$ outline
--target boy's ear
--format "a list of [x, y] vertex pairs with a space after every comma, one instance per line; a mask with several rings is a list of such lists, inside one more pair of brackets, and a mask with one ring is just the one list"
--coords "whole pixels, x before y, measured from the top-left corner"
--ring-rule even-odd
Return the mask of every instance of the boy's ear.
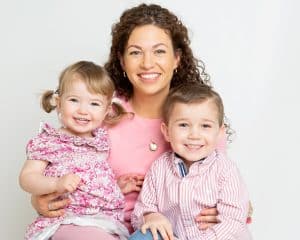
[[222, 126], [220, 128], [218, 136], [218, 142], [221, 142], [226, 141], [226, 128], [224, 124], [222, 124]]
[[168, 130], [168, 126], [163, 122], [161, 125], [161, 131], [164, 137], [167, 142], [171, 142], [170, 141], [169, 138], [170, 140]]

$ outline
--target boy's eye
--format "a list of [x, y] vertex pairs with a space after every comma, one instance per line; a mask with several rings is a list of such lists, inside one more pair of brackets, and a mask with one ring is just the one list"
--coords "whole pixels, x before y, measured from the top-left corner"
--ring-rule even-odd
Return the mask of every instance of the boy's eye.
[[79, 101], [75, 98], [70, 98], [69, 101], [72, 102], [77, 102]]
[[211, 125], [207, 124], [203, 124], [202, 127], [205, 128], [211, 128]]

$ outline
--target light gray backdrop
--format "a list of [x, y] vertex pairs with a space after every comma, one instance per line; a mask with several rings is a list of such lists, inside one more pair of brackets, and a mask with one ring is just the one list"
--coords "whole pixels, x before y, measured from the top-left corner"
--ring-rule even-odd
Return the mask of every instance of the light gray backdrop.
[[[205, 62], [213, 83], [224, 99], [227, 114], [237, 135], [229, 150], [230, 156], [237, 162], [248, 185], [254, 209], [254, 223], [250, 226], [255, 239], [296, 239], [299, 232], [299, 181], [298, 155], [300, 134], [299, 127], [299, 111], [297, 93], [299, 89], [299, 46], [300, 42], [299, 23], [299, 0], [227, 0], [196, 1], [167, 0], [155, 1], [175, 12], [189, 28], [194, 54]], [[73, 62], [82, 59], [92, 60], [102, 65], [107, 58], [110, 42], [110, 28], [125, 8], [132, 6], [142, 1], [90, 1], [59, 0], [45, 1], [32, 0], [24, 1], [11, 0], [0, 2], [0, 69], [1, 87], [0, 102], [1, 122], [0, 126], [1, 140], [1, 200], [0, 204], [1, 222], [0, 226], [2, 239], [22, 239], [26, 225], [30, 223], [36, 214], [31, 208], [29, 195], [20, 190], [18, 183], [18, 174], [25, 159], [25, 145], [29, 139], [37, 133], [40, 120], [55, 122], [55, 114], [45, 115], [39, 107], [39, 94], [46, 89], [54, 89], [57, 85], [57, 77], [63, 68]]]

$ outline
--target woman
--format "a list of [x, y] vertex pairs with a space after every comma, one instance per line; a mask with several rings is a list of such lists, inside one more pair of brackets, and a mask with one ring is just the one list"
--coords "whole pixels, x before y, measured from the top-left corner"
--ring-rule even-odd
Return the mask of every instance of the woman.
[[[170, 89], [181, 84], [188, 84], [194, 81], [198, 81], [204, 84], [209, 84], [209, 78], [205, 71], [203, 64], [199, 65], [192, 52], [186, 28], [176, 16], [168, 10], [158, 5], [150, 4], [151, 5], [142, 4], [125, 11], [121, 16], [119, 22], [112, 27], [112, 44], [109, 59], [105, 66], [115, 84], [118, 99], [127, 110], [134, 113], [134, 117], [125, 119], [115, 127], [108, 130], [112, 146], [109, 161], [119, 180], [136, 182], [136, 191], [126, 195], [126, 221], [128, 228], [132, 230], [130, 224], [130, 215], [142, 184], [143, 178], [151, 163], [162, 153], [169, 150], [169, 146], [165, 141], [160, 131], [161, 115], [161, 107]], [[59, 194], [54, 193], [49, 195], [32, 197], [32, 204], [39, 213], [49, 217], [62, 215], [64, 212], [63, 208], [68, 204], [68, 199], [55, 201]], [[217, 222], [217, 210], [213, 208], [200, 212], [196, 220], [200, 228], [204, 229]], [[78, 228], [64, 227], [52, 239], [62, 239], [63, 231], [73, 231], [75, 236], [80, 236]], [[95, 231], [95, 237], [97, 230], [91, 227], [88, 231]]]

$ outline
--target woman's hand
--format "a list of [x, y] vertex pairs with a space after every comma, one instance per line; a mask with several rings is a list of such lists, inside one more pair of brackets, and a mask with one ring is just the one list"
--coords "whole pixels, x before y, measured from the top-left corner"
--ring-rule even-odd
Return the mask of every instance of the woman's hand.
[[71, 202], [68, 198], [58, 200], [57, 198], [62, 195], [61, 194], [56, 192], [54, 193], [39, 196], [35, 195], [31, 195], [31, 203], [37, 212], [46, 217], [56, 217], [63, 216], [65, 212], [64, 208]]
[[167, 218], [163, 215], [159, 213], [149, 213], [145, 215], [144, 216], [144, 220], [145, 224], [143, 224], [141, 228], [141, 232], [145, 235], [148, 228], [151, 232], [153, 237], [153, 240], [157, 240], [158, 238], [158, 231], [163, 239], [164, 240], [174, 240], [174, 238], [171, 224]]
[[199, 229], [204, 230], [205, 230], [210, 227], [220, 222], [219, 221], [217, 218], [218, 214], [217, 208], [206, 208], [208, 209], [203, 209], [196, 217], [196, 219], [195, 219], [199, 227]]
[[132, 192], [140, 192], [144, 180], [144, 176], [143, 175], [135, 174], [126, 174], [118, 177], [117, 182], [123, 194], [126, 194]]

